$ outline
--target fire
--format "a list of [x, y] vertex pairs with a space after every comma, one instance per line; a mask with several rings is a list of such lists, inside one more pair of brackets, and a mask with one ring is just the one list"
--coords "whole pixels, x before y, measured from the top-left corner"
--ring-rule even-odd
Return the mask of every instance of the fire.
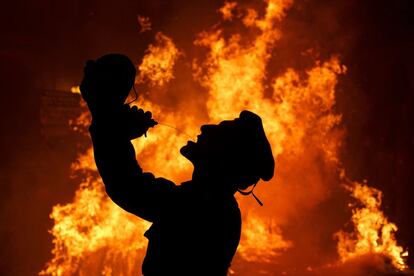
[[75, 94], [80, 94], [80, 87], [78, 86], [74, 86], [72, 87], [71, 88], [71, 92]]
[[152, 30], [151, 29], [151, 22], [149, 18], [144, 16], [138, 15], [137, 18], [138, 23], [140, 26], [140, 33], [144, 33], [144, 32]]
[[[279, 40], [284, 39], [278, 27], [293, 2], [289, 0], [267, 0], [264, 12], [248, 7], [241, 6], [236, 2], [226, 2], [219, 11], [225, 21], [241, 20], [244, 29], [228, 34], [218, 23], [211, 30], [200, 32], [194, 42], [194, 47], [202, 47], [208, 51], [205, 56], [188, 57], [175, 45], [173, 39], [161, 33], [156, 34], [155, 43], [150, 45], [140, 65], [137, 82], [154, 94], [151, 100], [141, 95], [136, 105], [152, 112], [154, 117], [160, 124], [149, 131], [148, 137], [135, 140], [134, 145], [141, 165], [146, 170], [179, 183], [191, 177], [191, 165], [179, 153], [179, 148], [187, 142], [188, 136], [195, 137], [201, 124], [236, 118], [242, 109], [247, 109], [260, 114], [276, 160], [276, 177], [268, 183], [259, 183], [257, 191], [266, 205], [259, 209], [250, 198], [239, 198], [243, 217], [242, 239], [236, 256], [238, 260], [230, 271], [236, 275], [251, 275], [238, 265], [251, 263], [268, 264], [261, 271], [270, 275], [282, 270], [275, 262], [278, 258], [288, 256], [301, 244], [300, 239], [304, 233], [292, 234], [286, 230], [331, 196], [333, 187], [339, 187], [343, 177], [339, 153], [344, 133], [340, 126], [341, 116], [334, 111], [336, 100], [335, 91], [339, 76], [346, 73], [346, 68], [335, 55], [325, 60], [315, 60], [313, 66], [305, 69], [285, 68], [279, 75], [272, 75], [270, 60]], [[91, 148], [79, 156], [72, 168], [74, 176], [81, 183], [72, 203], [54, 206], [51, 217], [56, 222], [51, 232], [54, 237], [53, 258], [40, 274], [47, 275], [130, 275], [139, 273], [146, 244], [143, 234], [150, 224], [123, 211], [108, 199], [96, 171]], [[397, 243], [393, 234], [397, 229], [380, 210], [381, 192], [365, 185], [355, 185], [347, 186], [354, 198], [361, 201], [363, 207], [353, 206], [352, 220], [357, 231], [353, 233], [338, 232], [338, 252], [342, 262], [362, 254], [382, 254], [391, 259], [392, 266], [400, 271], [407, 268], [404, 259], [405, 253]], [[191, 58], [193, 81], [201, 84], [206, 95], [207, 103], [194, 102], [197, 109], [189, 108], [185, 110], [166, 108], [155, 101], [175, 80], [175, 76], [181, 73], [174, 70], [181, 56], [185, 59]], [[73, 120], [72, 125], [83, 133], [90, 122], [86, 111], [80, 118]], [[317, 270], [318, 264], [304, 262], [302, 274]], [[310, 259], [304, 250], [298, 253], [301, 259]], [[183, 92], [180, 99], [187, 104], [190, 100]], [[290, 263], [297, 263], [295, 255]], [[162, 91], [156, 88], [162, 86], [166, 88]], [[170, 127], [178, 127], [178, 132]]]
[[336, 234], [338, 241], [338, 252], [343, 263], [354, 257], [372, 253], [384, 255], [389, 258], [393, 266], [400, 270], [404, 270], [408, 268], [405, 262], [404, 257], [408, 256], [408, 252], [404, 251], [402, 247], [397, 245], [394, 234], [398, 229], [396, 225], [388, 220], [380, 209], [382, 201], [382, 192], [376, 189], [360, 183], [355, 182], [345, 187], [351, 192], [351, 196], [359, 202], [358, 206], [352, 206], [352, 222], [356, 231], [351, 233], [341, 231]]
[[253, 262], [271, 262], [273, 258], [279, 256], [284, 251], [288, 249], [292, 246], [292, 243], [283, 239], [280, 228], [273, 222], [265, 222], [260, 218], [251, 216], [244, 226], [243, 237], [242, 236], [243, 243], [238, 248], [238, 252], [246, 261]]
[[233, 17], [233, 11], [236, 7], [237, 6], [237, 2], [226, 2], [223, 7], [219, 9], [219, 10], [222, 15], [224, 20], [231, 20]]
[[[127, 272], [138, 271], [135, 262], [128, 261], [130, 256], [136, 258], [141, 257], [146, 246], [142, 236], [149, 224], [142, 221], [120, 209], [105, 197], [102, 184], [98, 182], [96, 177], [88, 176], [80, 186], [72, 203], [64, 205], [58, 205], [53, 208], [51, 217], [58, 221], [50, 232], [58, 239], [54, 240], [54, 249], [52, 253], [55, 255], [41, 275], [73, 275], [83, 270], [93, 274], [95, 264], [85, 262], [86, 259], [94, 260], [99, 252], [103, 252], [104, 267], [102, 271], [110, 271], [117, 267], [124, 266]], [[112, 275], [110, 272], [102, 275]]]
[[178, 50], [175, 45], [169, 37], [159, 32], [156, 35], [155, 39], [155, 43], [150, 45], [142, 62], [138, 67], [140, 74], [137, 80], [138, 83], [143, 82], [148, 79], [151, 85], [156, 86], [156, 85], [161, 86], [173, 79], [174, 77], [172, 70], [176, 61], [180, 54]]

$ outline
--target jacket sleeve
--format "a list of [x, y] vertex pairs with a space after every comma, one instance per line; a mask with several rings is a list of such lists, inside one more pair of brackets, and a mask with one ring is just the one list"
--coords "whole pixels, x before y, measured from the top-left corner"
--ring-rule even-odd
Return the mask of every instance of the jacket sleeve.
[[90, 130], [93, 144], [95, 161], [99, 172], [105, 185], [106, 191], [109, 197], [118, 205], [125, 210], [151, 222], [156, 221], [162, 213], [172, 202], [176, 188], [174, 183], [162, 178], [155, 178], [153, 174], [149, 173], [144, 173], [140, 167], [135, 157], [135, 151], [132, 144], [129, 139], [122, 134], [114, 125], [110, 126], [103, 126], [92, 123]]

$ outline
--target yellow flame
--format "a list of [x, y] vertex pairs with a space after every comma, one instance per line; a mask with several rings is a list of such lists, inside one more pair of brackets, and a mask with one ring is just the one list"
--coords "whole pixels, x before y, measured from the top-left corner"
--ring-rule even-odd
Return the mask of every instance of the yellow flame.
[[81, 93], [80, 88], [79, 86], [72, 86], [70, 91], [75, 94], [80, 94]]
[[340, 230], [336, 235], [338, 242], [338, 252], [343, 263], [354, 257], [369, 254], [380, 254], [384, 255], [390, 259], [393, 266], [400, 270], [404, 270], [408, 268], [405, 262], [405, 257], [408, 256], [408, 251], [404, 251], [402, 247], [397, 245], [394, 234], [398, 229], [394, 223], [389, 222], [387, 218], [380, 209], [382, 201], [382, 192], [376, 189], [360, 183], [355, 182], [346, 187], [351, 193], [352, 197], [359, 201], [360, 206], [355, 206], [352, 210], [352, 222], [356, 232], [348, 233]]
[[[135, 262], [129, 261], [129, 257], [137, 258], [142, 255], [146, 244], [142, 236], [149, 224], [142, 221], [124, 211], [118, 207], [106, 197], [102, 183], [98, 182], [96, 176], [87, 176], [75, 195], [74, 201], [70, 204], [54, 206], [51, 217], [57, 222], [52, 229], [51, 232], [55, 238], [53, 251], [54, 257], [48, 264], [46, 269], [39, 274], [44, 275], [72, 275], [83, 270], [87, 271], [95, 266], [93, 263], [89, 264], [84, 260], [93, 259], [97, 252], [102, 251], [107, 266], [115, 268], [126, 266], [128, 271], [137, 271]], [[116, 262], [119, 259], [124, 261], [120, 263]]]
[[233, 11], [236, 7], [237, 6], [237, 2], [225, 2], [224, 6], [223, 7], [219, 9], [220, 14], [221, 13], [224, 20], [232, 20], [233, 16]]
[[139, 75], [137, 79], [137, 83], [148, 80], [150, 85], [155, 86], [163, 86], [174, 78], [173, 72], [173, 68], [177, 59], [179, 58], [180, 53], [171, 39], [167, 36], [159, 32], [156, 35], [154, 44], [150, 44], [143, 59], [141, 64], [138, 67], [139, 71]]
[[238, 252], [246, 261], [253, 262], [271, 262], [273, 258], [278, 256], [291, 247], [292, 247], [292, 243], [284, 240], [281, 229], [272, 221], [266, 222], [261, 217], [250, 216], [246, 223], [244, 223], [244, 229], [242, 237], [243, 241], [238, 248]]

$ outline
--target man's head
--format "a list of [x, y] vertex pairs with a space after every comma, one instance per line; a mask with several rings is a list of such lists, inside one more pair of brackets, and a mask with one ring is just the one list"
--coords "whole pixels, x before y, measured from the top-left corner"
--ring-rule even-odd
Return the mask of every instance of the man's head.
[[261, 179], [268, 181], [273, 177], [274, 171], [274, 160], [269, 142], [266, 137], [261, 120], [259, 116], [249, 111], [242, 111], [239, 117], [231, 121], [224, 121], [217, 125], [203, 125], [199, 136], [196, 143], [190, 141], [188, 144], [181, 149], [181, 153], [193, 163], [195, 167], [195, 171], [202, 171], [202, 174], [215, 178], [231, 185], [234, 191], [238, 189], [245, 189], [256, 183]]

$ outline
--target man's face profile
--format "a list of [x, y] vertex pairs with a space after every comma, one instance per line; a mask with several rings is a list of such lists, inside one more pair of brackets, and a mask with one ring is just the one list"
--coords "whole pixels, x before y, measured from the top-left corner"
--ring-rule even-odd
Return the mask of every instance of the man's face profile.
[[227, 144], [227, 141], [230, 137], [232, 128], [235, 124], [235, 120], [231, 121], [224, 121], [217, 125], [210, 124], [201, 126], [201, 133], [197, 137], [197, 142], [190, 141], [184, 146], [180, 150], [181, 154], [185, 157], [195, 165], [205, 164], [210, 162], [214, 162], [214, 158], [218, 158], [217, 154], [219, 153], [221, 155], [226, 153], [225, 150]]

